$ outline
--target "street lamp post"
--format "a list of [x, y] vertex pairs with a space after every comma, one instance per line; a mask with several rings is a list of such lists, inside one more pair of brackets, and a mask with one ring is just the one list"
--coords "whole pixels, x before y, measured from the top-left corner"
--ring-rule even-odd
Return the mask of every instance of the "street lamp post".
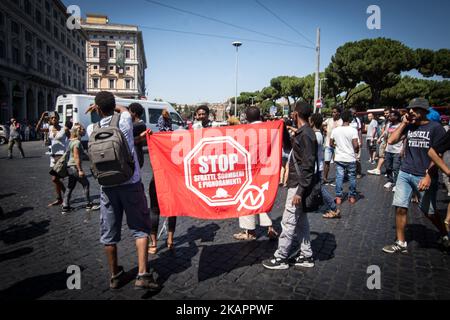
[[235, 117], [237, 117], [237, 102], [238, 84], [238, 49], [242, 44], [241, 42], [237, 41], [235, 42], [233, 42], [232, 45], [236, 47], [236, 74], [235, 91]]

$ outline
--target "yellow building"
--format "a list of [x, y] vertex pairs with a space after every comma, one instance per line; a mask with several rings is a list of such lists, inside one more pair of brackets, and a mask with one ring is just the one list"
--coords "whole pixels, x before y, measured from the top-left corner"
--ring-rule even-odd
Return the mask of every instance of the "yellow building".
[[82, 30], [87, 34], [89, 39], [86, 48], [87, 74], [87, 90], [88, 94], [95, 94], [100, 91], [106, 90], [111, 92], [118, 96], [126, 98], [138, 98], [145, 95], [145, 70], [147, 66], [143, 41], [142, 33], [137, 26], [117, 24], [110, 23], [107, 16], [94, 14], [87, 14], [86, 19], [82, 21]]

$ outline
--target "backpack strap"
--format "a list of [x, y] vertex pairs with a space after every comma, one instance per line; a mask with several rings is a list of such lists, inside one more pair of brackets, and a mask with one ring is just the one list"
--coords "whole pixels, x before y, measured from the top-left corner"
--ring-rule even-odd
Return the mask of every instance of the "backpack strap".
[[120, 117], [120, 113], [114, 113], [114, 114], [111, 119], [109, 126], [113, 126], [119, 128]]

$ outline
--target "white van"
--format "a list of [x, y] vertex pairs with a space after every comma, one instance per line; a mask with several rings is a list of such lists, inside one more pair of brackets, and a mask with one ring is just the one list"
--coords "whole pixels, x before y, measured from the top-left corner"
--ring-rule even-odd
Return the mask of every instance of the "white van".
[[[95, 97], [96, 96], [71, 94], [62, 95], [57, 98], [56, 106], [55, 110], [60, 114], [60, 124], [63, 125], [70, 119], [73, 123], [81, 123], [86, 129], [89, 124], [98, 122], [101, 119], [97, 113], [85, 113], [89, 106], [94, 103]], [[149, 128], [154, 132], [158, 132], [157, 123], [163, 109], [167, 109], [171, 116], [174, 130], [182, 129], [186, 129], [187, 126], [178, 113], [172, 106], [172, 105], [166, 102], [159, 102], [143, 100], [125, 99], [116, 97], [116, 103], [126, 107], [135, 102], [140, 103], [144, 108], [144, 114], [142, 119], [146, 124], [147, 128]], [[87, 134], [82, 138], [82, 142], [87, 143], [88, 139]]]

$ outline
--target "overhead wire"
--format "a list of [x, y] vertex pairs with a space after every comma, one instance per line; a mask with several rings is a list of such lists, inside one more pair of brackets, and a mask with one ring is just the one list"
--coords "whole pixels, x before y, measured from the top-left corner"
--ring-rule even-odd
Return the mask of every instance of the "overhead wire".
[[315, 45], [313, 41], [312, 41], [307, 37], [299, 31], [293, 27], [284, 20], [281, 18], [274, 12], [258, 0], [254, 0], [257, 4], [274, 16], [277, 19], [292, 30], [299, 35], [304, 39], [313, 45]]
[[307, 47], [308, 48], [313, 49], [315, 48], [304, 46], [299, 43], [284, 39], [280, 37], [269, 34], [248, 28], [215, 18], [183, 9], [152, 0], [143, 0], [143, 1], [163, 7], [187, 14], [199, 17], [208, 20], [212, 21], [233, 27], [239, 29], [243, 30], [257, 34], [274, 39], [299, 46]]
[[276, 45], [292, 47], [300, 47], [310, 49], [314, 49], [310, 47], [298, 44], [293, 44], [277, 42], [266, 41], [244, 38], [234, 37], [232, 36], [203, 33], [194, 32], [186, 31], [171, 29], [155, 27], [148, 26], [142, 25], [137, 26], [143, 29], [147, 29], [159, 31], [170, 32], [176, 33], [193, 35], [207, 37], [224, 39], [237, 40], [266, 44], [272, 45]]

